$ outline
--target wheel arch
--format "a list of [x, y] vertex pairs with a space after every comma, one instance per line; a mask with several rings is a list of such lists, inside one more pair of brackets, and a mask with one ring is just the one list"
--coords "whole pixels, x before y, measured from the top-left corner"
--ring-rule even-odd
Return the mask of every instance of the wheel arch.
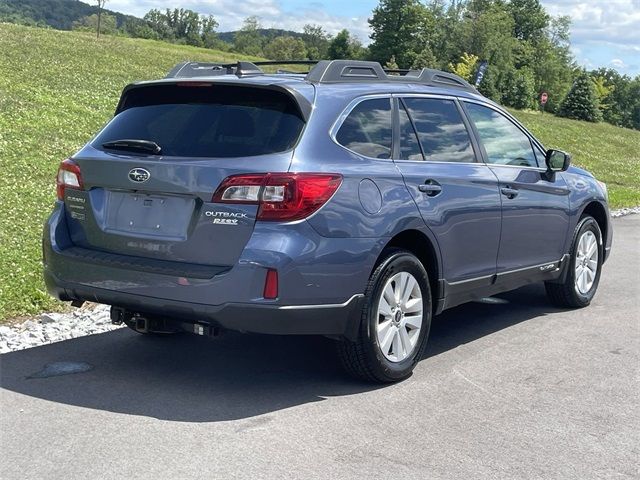
[[608, 236], [608, 219], [607, 212], [605, 208], [600, 202], [596, 201], [591, 201], [584, 207], [582, 211], [581, 216], [588, 215], [592, 216], [596, 221], [600, 229], [602, 236], [602, 240], [603, 246], [606, 245]]
[[434, 314], [441, 311], [440, 301], [442, 296], [442, 290], [440, 276], [442, 268], [436, 245], [427, 235], [420, 231], [415, 229], [409, 229], [398, 233], [390, 239], [382, 250], [374, 266], [374, 270], [382, 259], [385, 251], [391, 248], [400, 248], [411, 252], [419, 259], [427, 272], [429, 280], [433, 301]]

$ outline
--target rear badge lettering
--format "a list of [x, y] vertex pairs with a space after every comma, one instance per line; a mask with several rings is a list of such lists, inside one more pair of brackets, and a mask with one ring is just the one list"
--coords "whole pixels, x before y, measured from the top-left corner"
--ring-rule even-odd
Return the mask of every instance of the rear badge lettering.
[[243, 220], [248, 219], [248, 215], [246, 213], [236, 212], [209, 211], [205, 211], [204, 214], [206, 217], [213, 218], [213, 224], [232, 225], [239, 225], [239, 220]]
[[540, 269], [542, 271], [547, 271], [551, 270], [555, 268], [555, 264], [548, 264], [550, 265], [541, 266]]

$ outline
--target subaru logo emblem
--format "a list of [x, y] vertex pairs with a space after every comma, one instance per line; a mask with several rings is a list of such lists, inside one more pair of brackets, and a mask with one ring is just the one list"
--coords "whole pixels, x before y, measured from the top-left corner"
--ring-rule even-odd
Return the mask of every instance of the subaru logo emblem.
[[130, 170], [128, 174], [129, 179], [134, 182], [141, 183], [147, 181], [150, 177], [150, 173], [148, 170], [141, 168], [135, 168]]

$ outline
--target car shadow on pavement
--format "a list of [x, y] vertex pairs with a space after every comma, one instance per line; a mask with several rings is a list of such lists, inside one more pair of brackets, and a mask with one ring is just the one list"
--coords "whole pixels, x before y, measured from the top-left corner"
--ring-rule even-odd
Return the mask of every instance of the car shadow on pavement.
[[[0, 386], [5, 389], [54, 402], [113, 412], [152, 417], [169, 421], [210, 422], [247, 418], [335, 396], [358, 394], [382, 387], [352, 380], [343, 374], [335, 356], [333, 342], [326, 338], [227, 334], [215, 340], [188, 335], [179, 335], [165, 338], [145, 337], [125, 328], [119, 330], [0, 355]], [[542, 286], [533, 285], [500, 296], [496, 303], [471, 303], [448, 311], [435, 319], [426, 356], [431, 357], [441, 355], [461, 345], [554, 310], [547, 301]], [[28, 378], [43, 369], [45, 365], [62, 361], [90, 363], [94, 368], [82, 373], [44, 378]]]

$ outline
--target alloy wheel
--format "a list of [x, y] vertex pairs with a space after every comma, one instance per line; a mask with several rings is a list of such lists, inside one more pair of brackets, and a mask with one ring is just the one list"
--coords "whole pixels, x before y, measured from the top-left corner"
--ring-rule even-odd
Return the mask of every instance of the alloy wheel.
[[401, 362], [412, 354], [419, 340], [423, 317], [423, 299], [420, 285], [413, 275], [407, 272], [400, 272], [389, 278], [381, 292], [378, 303], [377, 318], [377, 339], [380, 350], [390, 362]]

